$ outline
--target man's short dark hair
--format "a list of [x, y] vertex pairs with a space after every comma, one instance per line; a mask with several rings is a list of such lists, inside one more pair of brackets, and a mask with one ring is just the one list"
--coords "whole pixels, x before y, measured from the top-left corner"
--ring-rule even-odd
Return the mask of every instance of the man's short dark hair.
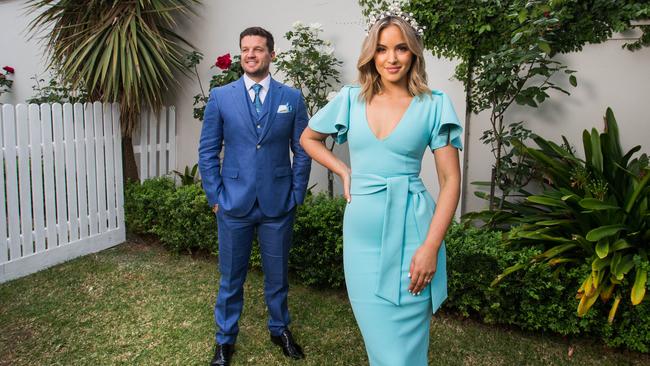
[[239, 41], [241, 47], [241, 40], [246, 36], [258, 36], [262, 37], [266, 39], [266, 44], [269, 52], [274, 52], [274, 39], [271, 33], [264, 29], [260, 27], [249, 27], [240, 33]]

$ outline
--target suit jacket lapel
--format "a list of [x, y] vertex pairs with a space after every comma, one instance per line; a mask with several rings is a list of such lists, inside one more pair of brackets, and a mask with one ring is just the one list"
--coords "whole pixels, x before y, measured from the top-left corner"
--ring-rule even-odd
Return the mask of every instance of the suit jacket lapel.
[[232, 95], [233, 103], [235, 106], [241, 117], [243, 124], [246, 125], [250, 132], [256, 135], [257, 133], [255, 129], [247, 103], [249, 101], [245, 98], [249, 98], [248, 93], [245, 87], [243, 76], [238, 81], [232, 84], [233, 91]]
[[271, 79], [269, 94], [267, 96], [268, 102], [270, 102], [268, 109], [268, 118], [263, 130], [258, 141], [262, 141], [270, 129], [273, 122], [277, 114], [278, 107], [283, 95], [284, 91], [283, 84]]

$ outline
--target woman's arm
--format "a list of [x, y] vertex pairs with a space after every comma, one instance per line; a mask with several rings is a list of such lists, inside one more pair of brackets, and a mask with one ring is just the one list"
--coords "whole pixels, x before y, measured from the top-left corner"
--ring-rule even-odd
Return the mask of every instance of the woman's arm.
[[409, 291], [418, 295], [432, 279], [436, 271], [438, 252], [444, 238], [457, 206], [460, 194], [460, 172], [458, 150], [451, 145], [434, 150], [436, 168], [439, 180], [440, 190], [435, 211], [425, 240], [415, 253], [411, 261], [410, 270], [411, 282], [409, 286]]
[[344, 196], [349, 204], [351, 200], [350, 191], [350, 168], [333, 154], [325, 145], [324, 142], [328, 136], [327, 134], [320, 133], [313, 130], [308, 126], [301, 135], [300, 142], [303, 148], [311, 158], [319, 163], [339, 176], [343, 182]]

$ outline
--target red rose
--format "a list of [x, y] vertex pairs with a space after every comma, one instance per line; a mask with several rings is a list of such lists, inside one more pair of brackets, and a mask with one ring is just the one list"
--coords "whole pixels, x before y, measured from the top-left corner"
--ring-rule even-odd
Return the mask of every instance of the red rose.
[[215, 65], [218, 67], [223, 70], [228, 70], [232, 63], [231, 57], [229, 53], [228, 53], [218, 57], [217, 58]]
[[15, 71], [16, 70], [12, 67], [8, 66], [4, 66], [3, 69], [4, 70], [9, 73], [13, 74]]

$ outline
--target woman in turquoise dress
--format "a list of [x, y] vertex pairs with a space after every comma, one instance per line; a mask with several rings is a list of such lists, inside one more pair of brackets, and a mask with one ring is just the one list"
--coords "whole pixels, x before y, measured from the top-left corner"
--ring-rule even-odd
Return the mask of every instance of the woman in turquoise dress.
[[[313, 117], [301, 138], [301, 145], [312, 158], [337, 174], [343, 182], [344, 195], [348, 201], [344, 217], [344, 269], [348, 294], [356, 320], [361, 330], [371, 365], [402, 366], [427, 365], [430, 318], [447, 296], [446, 259], [443, 239], [456, 208], [460, 190], [460, 175], [458, 151], [461, 147], [461, 127], [448, 96], [441, 92], [427, 89], [422, 44], [417, 28], [399, 15], [389, 15], [378, 20], [371, 28], [365, 40], [358, 63], [360, 86], [346, 86], [322, 109]], [[433, 150], [440, 186], [437, 208], [419, 176], [423, 155], [427, 149]], [[339, 144], [348, 141], [350, 153], [350, 168], [327, 149], [322, 142], [331, 134]]]

